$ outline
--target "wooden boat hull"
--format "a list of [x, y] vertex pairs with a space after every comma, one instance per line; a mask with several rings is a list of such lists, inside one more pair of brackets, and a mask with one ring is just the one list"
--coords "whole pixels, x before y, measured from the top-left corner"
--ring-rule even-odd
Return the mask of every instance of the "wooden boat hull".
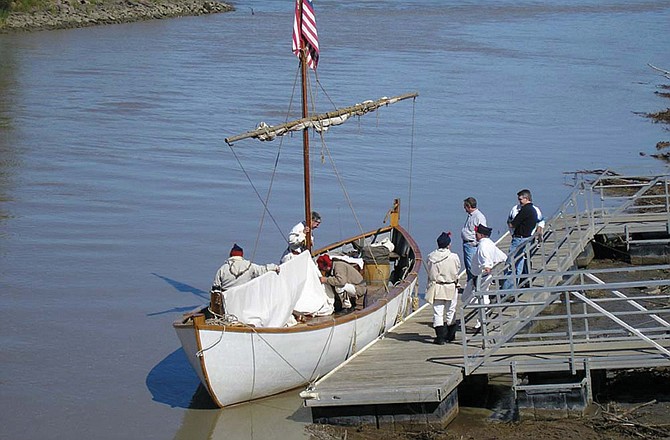
[[[190, 362], [216, 404], [222, 407], [269, 396], [305, 385], [329, 372], [358, 351], [385, 333], [412, 311], [412, 294], [417, 287], [417, 271], [420, 266], [421, 256], [416, 244], [401, 227], [387, 229], [402, 249], [407, 266], [403, 268], [404, 276], [380, 298], [362, 310], [343, 315], [322, 317], [317, 320], [285, 328], [250, 328], [246, 326], [207, 325], [204, 316], [198, 313], [188, 314], [173, 325]], [[343, 242], [324, 249], [328, 251], [347, 242]], [[373, 231], [367, 235], [373, 235], [380, 231]]]

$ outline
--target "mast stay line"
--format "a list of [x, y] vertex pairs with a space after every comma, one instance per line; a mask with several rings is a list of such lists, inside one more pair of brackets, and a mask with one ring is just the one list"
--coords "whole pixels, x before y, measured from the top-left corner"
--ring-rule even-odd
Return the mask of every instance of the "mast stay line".
[[257, 129], [234, 136], [225, 138], [225, 142], [231, 146], [237, 141], [249, 138], [256, 138], [262, 141], [274, 140], [277, 136], [282, 136], [290, 132], [304, 130], [309, 128], [313, 128], [319, 131], [327, 130], [329, 126], [342, 124], [351, 116], [360, 116], [378, 109], [403, 100], [417, 97], [419, 93], [408, 93], [390, 98], [384, 97], [374, 101], [368, 101], [348, 107], [325, 113], [318, 114], [274, 126], [269, 126], [261, 121]]

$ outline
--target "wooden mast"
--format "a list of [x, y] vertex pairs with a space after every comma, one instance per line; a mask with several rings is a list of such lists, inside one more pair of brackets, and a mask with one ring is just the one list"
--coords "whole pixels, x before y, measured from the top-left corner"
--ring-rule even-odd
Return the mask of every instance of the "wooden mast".
[[[306, 126], [303, 131], [303, 152], [304, 196], [305, 224], [309, 231], [305, 233], [306, 249], [311, 252], [312, 246], [311, 198], [310, 175], [309, 148], [309, 130]], [[307, 64], [307, 50], [302, 31], [303, 2], [299, 1], [299, 10], [297, 16], [300, 39], [300, 60], [302, 93], [302, 117], [307, 119], [308, 115]]]

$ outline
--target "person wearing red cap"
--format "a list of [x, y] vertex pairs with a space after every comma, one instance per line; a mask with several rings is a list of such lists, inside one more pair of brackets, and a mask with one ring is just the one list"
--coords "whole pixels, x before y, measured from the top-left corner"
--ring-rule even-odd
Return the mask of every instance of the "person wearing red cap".
[[[361, 310], [364, 306], [364, 300], [366, 292], [366, 286], [362, 275], [355, 267], [344, 261], [337, 259], [331, 259], [329, 255], [325, 254], [316, 258], [317, 266], [322, 275], [320, 278], [321, 283], [331, 288], [340, 298], [341, 308], [347, 310], [353, 307], [357, 310]], [[339, 309], [336, 304], [337, 310]]]
[[279, 273], [279, 266], [274, 264], [258, 265], [244, 259], [243, 249], [235, 243], [231, 249], [229, 257], [219, 269], [216, 274], [213, 284], [212, 289], [217, 290], [224, 291], [234, 286], [240, 285], [267, 272], [272, 271]]
[[434, 343], [442, 345], [455, 339], [457, 325], [454, 321], [457, 302], [457, 286], [461, 262], [459, 256], [450, 250], [451, 240], [451, 233], [442, 232], [437, 239], [438, 248], [429, 254], [427, 260], [427, 266], [428, 280], [425, 300], [433, 306], [433, 325], [436, 335]]

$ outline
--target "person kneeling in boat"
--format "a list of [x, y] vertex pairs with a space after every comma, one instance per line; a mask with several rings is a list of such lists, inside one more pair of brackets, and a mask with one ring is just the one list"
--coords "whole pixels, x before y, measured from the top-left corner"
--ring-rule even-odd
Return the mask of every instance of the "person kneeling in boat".
[[[341, 309], [346, 310], [352, 309], [359, 310], [363, 309], [366, 291], [366, 287], [364, 279], [360, 272], [353, 266], [347, 262], [339, 259], [333, 259], [328, 255], [321, 255], [317, 260], [317, 265], [322, 275], [320, 278], [320, 282], [330, 287], [339, 298], [341, 303]], [[336, 311], [340, 311], [339, 310], [336, 302]]]
[[[300, 222], [293, 227], [288, 236], [288, 246], [281, 258], [280, 263], [282, 264], [303, 252], [306, 248], [306, 234], [310, 233], [311, 234], [313, 230], [318, 228], [321, 223], [321, 217], [319, 213], [315, 211], [311, 212], [310, 226], [307, 226], [305, 221]], [[313, 235], [309, 235], [313, 244], [314, 240]]]
[[433, 305], [433, 325], [436, 336], [434, 343], [441, 345], [454, 340], [457, 329], [455, 317], [457, 302], [457, 285], [461, 264], [459, 256], [450, 250], [451, 238], [449, 233], [442, 232], [437, 239], [438, 248], [429, 254], [427, 260], [427, 266], [428, 280], [425, 300]]
[[271, 263], [263, 265], [255, 264], [243, 258], [244, 253], [242, 248], [235, 243], [231, 249], [229, 257], [217, 271], [212, 287], [211, 296], [211, 304], [213, 313], [223, 314], [221, 293], [232, 287], [243, 284], [267, 272], [272, 271], [279, 273], [280, 269], [277, 265]]

